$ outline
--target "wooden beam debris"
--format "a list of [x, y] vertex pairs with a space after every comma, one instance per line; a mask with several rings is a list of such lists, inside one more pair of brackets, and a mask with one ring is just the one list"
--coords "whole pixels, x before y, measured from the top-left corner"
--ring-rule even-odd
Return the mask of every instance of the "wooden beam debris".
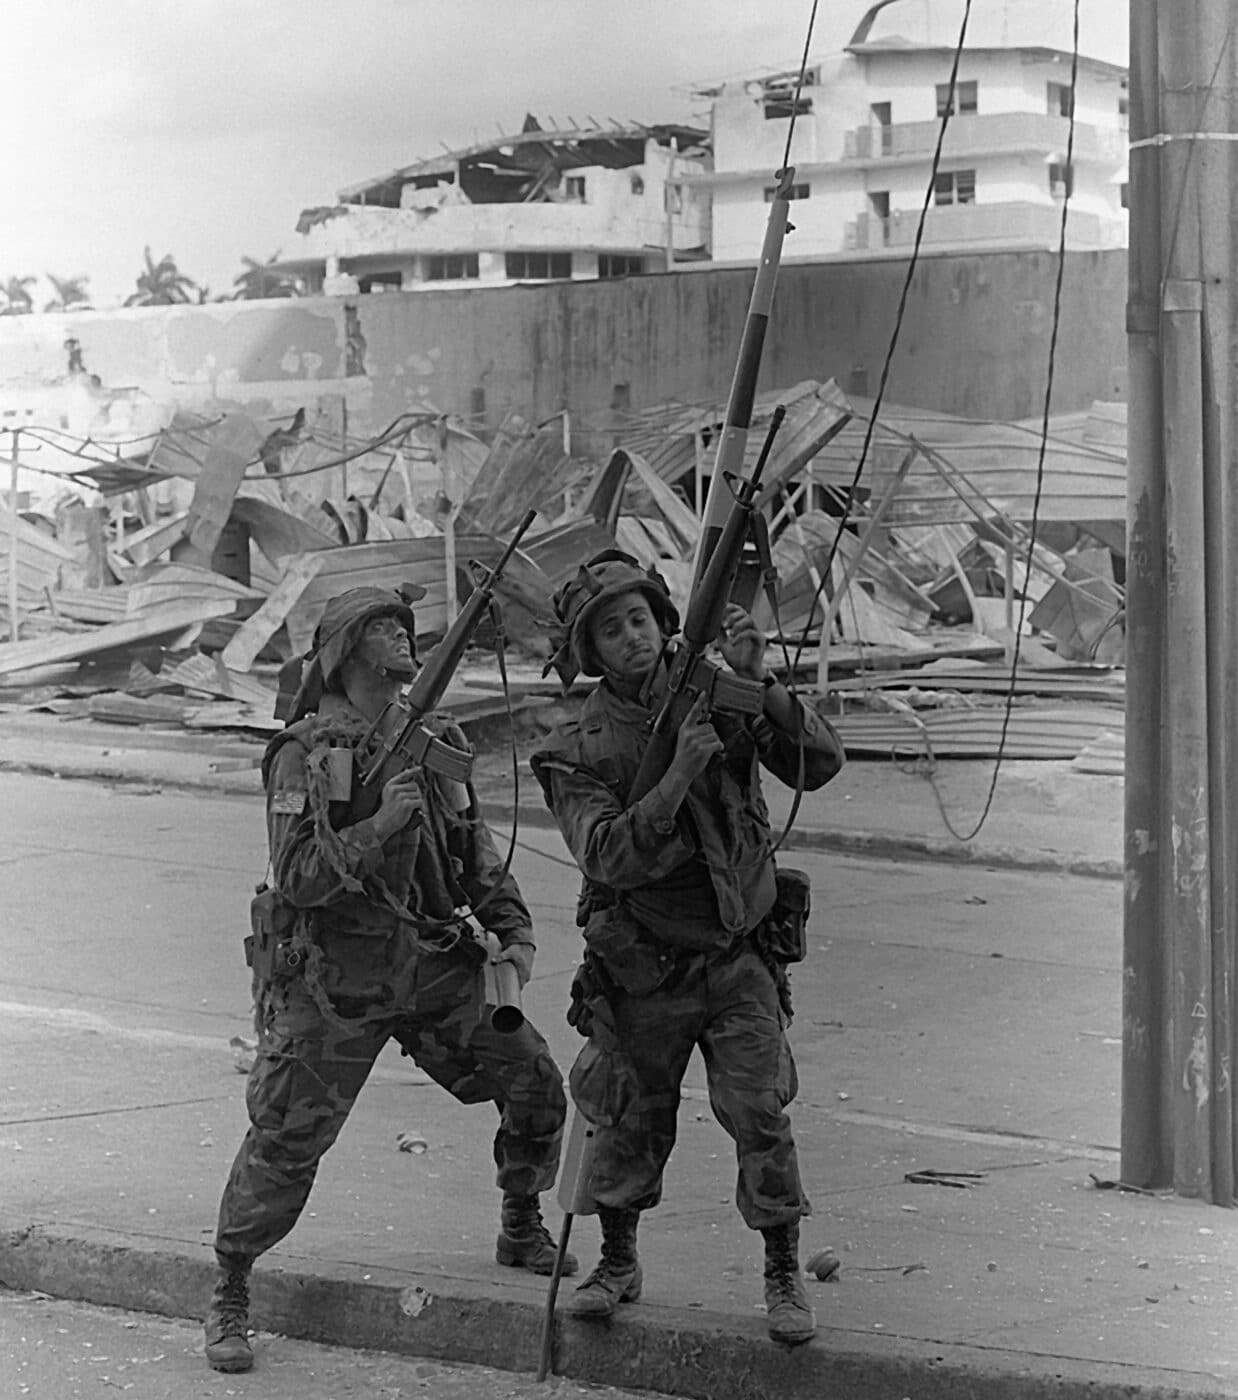
[[39, 667], [75, 661], [132, 646], [137, 643], [178, 636], [206, 621], [231, 615], [235, 607], [234, 600], [205, 600], [190, 604], [177, 604], [154, 610], [136, 618], [108, 624], [88, 632], [59, 635], [36, 640], [0, 645], [0, 675], [8, 675]]

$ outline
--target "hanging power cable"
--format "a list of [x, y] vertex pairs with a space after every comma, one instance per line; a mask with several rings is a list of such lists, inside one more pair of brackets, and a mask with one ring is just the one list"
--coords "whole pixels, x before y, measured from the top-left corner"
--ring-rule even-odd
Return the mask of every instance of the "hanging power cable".
[[[797, 669], [806, 642], [813, 611], [829, 580], [847, 521], [868, 461], [868, 456], [884, 398], [894, 354], [899, 341], [912, 281], [916, 270], [929, 208], [933, 197], [949, 121], [954, 109], [959, 68], [971, 10], [971, 0], [967, 0], [952, 60], [947, 99], [940, 123], [925, 194], [918, 218], [913, 244], [896, 311], [895, 320], [884, 358], [876, 397], [866, 425], [858, 462], [843, 499], [842, 514], [817, 585], [810, 600], [806, 625], [795, 650], [794, 664]], [[822, 645], [828, 644], [828, 638], [822, 638]]]
[[1009, 683], [1004, 700], [1002, 724], [996, 757], [982, 810], [973, 827], [967, 832], [959, 831], [951, 819], [930, 767], [927, 774], [944, 823], [952, 836], [963, 842], [971, 841], [982, 828], [991, 810], [1001, 767], [1004, 760], [1017, 685], [1022, 633], [1036, 545], [1043, 485], [1061, 311], [1066, 252], [1069, 207], [1073, 184], [1073, 162], [1079, 46], [1079, 0], [1073, 0], [1072, 53], [1068, 105], [1068, 126], [1063, 197], [1060, 217], [1056, 275], [1038, 458], [1023, 585], [1014, 632]]
[[[1079, 46], [1079, 0], [1074, 0], [1066, 166], [1067, 176], [1061, 211], [1048, 365], [1037, 456], [1036, 481], [1027, 546], [1027, 562], [1013, 644], [1011, 674], [1003, 705], [1003, 720], [996, 759], [982, 813], [969, 832], [959, 832], [950, 817], [935, 782], [933, 788], [943, 821], [951, 834], [961, 841], [972, 840], [982, 827], [992, 807], [998, 775], [1004, 758], [1017, 684], [1017, 672], [1027, 593], [1034, 559], [1049, 433], [1050, 409], [1059, 330], [1073, 159]], [[844, 497], [843, 511], [809, 608], [809, 618], [832, 573], [834, 560], [865, 470], [879, 418], [917, 264], [929, 208], [933, 198], [947, 127], [954, 110], [959, 68], [971, 10], [971, 0], [967, 0], [954, 51], [947, 95], [911, 253], [872, 409], [867, 421], [859, 460]], [[928, 736], [922, 725], [921, 736], [930, 766], [927, 775], [932, 782], [931, 768], [935, 761]], [[808, 635], [807, 624], [794, 653], [796, 667]]]

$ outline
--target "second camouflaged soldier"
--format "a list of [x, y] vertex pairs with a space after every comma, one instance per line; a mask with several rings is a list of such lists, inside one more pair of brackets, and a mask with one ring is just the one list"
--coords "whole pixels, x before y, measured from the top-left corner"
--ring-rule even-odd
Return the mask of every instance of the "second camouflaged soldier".
[[765, 683], [763, 713], [751, 720], [707, 714], [699, 701], [680, 728], [671, 765], [651, 791], [629, 804], [629, 794], [648, 741], [650, 718], [666, 687], [668, 644], [680, 623], [663, 579], [616, 550], [592, 559], [555, 598], [565, 636], [559, 670], [602, 677], [579, 714], [532, 757], [532, 767], [584, 878], [579, 915], [587, 948], [568, 1019], [591, 1038], [572, 1070], [572, 1088], [579, 1110], [598, 1126], [590, 1186], [603, 1229], [601, 1260], [567, 1305], [578, 1316], [605, 1318], [641, 1293], [642, 1277], [635, 1243], [640, 1213], [657, 1205], [675, 1137], [682, 1079], [694, 1048], [703, 1054], [713, 1112], [735, 1142], [738, 1167], [737, 1204], [746, 1223], [765, 1238], [765, 1293], [770, 1337], [790, 1345], [808, 1341], [816, 1328], [797, 1260], [799, 1221], [808, 1211], [786, 1108], [798, 1087], [785, 1027], [789, 1012], [784, 965], [803, 953], [785, 944], [802, 937], [808, 882], [775, 868], [759, 766], [789, 785], [818, 788], [840, 771], [844, 750], [834, 730], [764, 670], [765, 638], [745, 611], [729, 605], [719, 646], [735, 674]]

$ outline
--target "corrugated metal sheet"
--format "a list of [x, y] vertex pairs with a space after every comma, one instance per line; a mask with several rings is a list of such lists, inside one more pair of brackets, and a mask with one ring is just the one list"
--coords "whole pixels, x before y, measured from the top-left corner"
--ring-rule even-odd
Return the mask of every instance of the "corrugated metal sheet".
[[[947, 662], [935, 662], [919, 668], [884, 672], [868, 672], [861, 676], [838, 679], [830, 682], [830, 689], [843, 692], [910, 689], [1006, 694], [1010, 691], [1010, 666], [1003, 663], [960, 666]], [[1119, 668], [1077, 666], [1058, 668], [1020, 668], [1015, 680], [1015, 695], [1041, 695], [1105, 701], [1121, 706], [1125, 695], [1125, 672]]]
[[[1031, 521], [1042, 439], [1039, 424], [978, 422], [924, 410], [883, 405], [868, 451], [861, 483], [877, 498], [885, 493], [912, 441], [922, 447], [886, 517], [888, 526], [960, 523], [998, 512], [1018, 522]], [[1110, 440], [1117, 434], [1114, 416], [1094, 412], [1088, 415], [1072, 414], [1052, 419], [1045, 448], [1038, 518], [1044, 521], [1121, 521], [1125, 519], [1126, 465], [1125, 446]], [[851, 398], [855, 416], [817, 456], [812, 467], [816, 480], [846, 488], [854, 476], [873, 408], [872, 400]]]
[[[1004, 713], [1002, 705], [984, 707], [883, 714], [864, 713], [831, 717], [849, 754], [890, 758], [995, 757], [999, 751]], [[1003, 752], [1008, 759], [1072, 759], [1104, 733], [1121, 731], [1124, 711], [1117, 707], [1079, 705], [1061, 708], [1013, 707]]]
[[[787, 410], [762, 477], [767, 493], [796, 473], [817, 453], [851, 411], [848, 401], [832, 380], [822, 383], [808, 380], [786, 389], [762, 394], [755, 399], [745, 455], [745, 471], [751, 471], [759, 455], [774, 408], [781, 404]], [[716, 439], [725, 421], [725, 400], [698, 406], [668, 403], [626, 418], [617, 434], [626, 449], [643, 457], [663, 481], [674, 482], [694, 471], [698, 452], [697, 434], [704, 435], [702, 468], [706, 476], [712, 473]]]

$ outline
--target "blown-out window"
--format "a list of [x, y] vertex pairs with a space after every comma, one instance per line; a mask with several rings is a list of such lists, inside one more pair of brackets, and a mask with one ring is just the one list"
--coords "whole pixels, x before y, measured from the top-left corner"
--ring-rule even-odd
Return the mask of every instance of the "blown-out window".
[[543, 280], [570, 279], [572, 274], [572, 259], [570, 253], [525, 252], [510, 252], [505, 255], [506, 274], [509, 278], [523, 280]]

